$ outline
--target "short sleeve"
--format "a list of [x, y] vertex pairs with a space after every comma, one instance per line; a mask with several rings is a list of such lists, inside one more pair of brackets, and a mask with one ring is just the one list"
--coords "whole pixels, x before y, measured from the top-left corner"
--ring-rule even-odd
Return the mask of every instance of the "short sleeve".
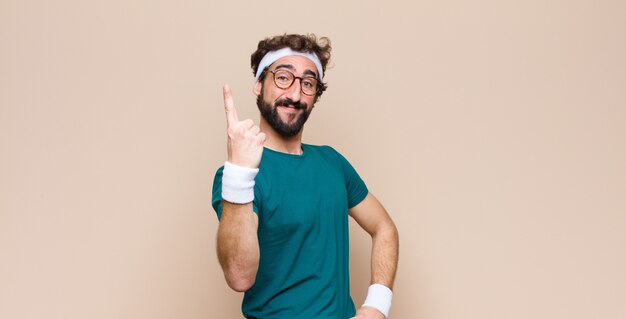
[[213, 184], [212, 193], [212, 205], [217, 215], [218, 219], [221, 219], [222, 209], [222, 198], [221, 194], [222, 188], [222, 176], [224, 167], [222, 165], [217, 171], [215, 175]]
[[345, 179], [347, 193], [348, 195], [348, 207], [351, 208], [359, 204], [368, 194], [368, 189], [365, 183], [354, 168], [345, 157], [335, 150], [333, 149], [341, 163]]
[[[221, 219], [222, 211], [222, 181], [223, 171], [224, 167], [222, 165], [216, 172], [213, 183], [212, 194], [212, 205], [217, 215], [218, 219]], [[255, 198], [253, 202], [253, 210], [258, 216], [259, 212], [258, 208], [260, 195], [260, 190], [256, 184], [254, 190], [255, 194]]]

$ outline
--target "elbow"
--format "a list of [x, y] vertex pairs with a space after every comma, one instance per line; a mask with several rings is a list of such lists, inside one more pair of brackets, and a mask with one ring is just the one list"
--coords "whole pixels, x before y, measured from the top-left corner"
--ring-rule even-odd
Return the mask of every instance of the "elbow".
[[399, 250], [399, 235], [398, 230], [394, 224], [390, 222], [390, 225], [380, 230], [376, 236], [373, 236], [373, 240], [383, 246], [389, 253], [391, 258], [397, 262]]
[[236, 275], [232, 274], [234, 275], [229, 275], [225, 276], [228, 286], [232, 289], [237, 292], [245, 292], [253, 286], [255, 282], [255, 276], [249, 276]]
[[[258, 258], [242, 258], [236, 259], [232, 256], [228, 257], [218, 254], [218, 258], [220, 261], [222, 267], [225, 280], [228, 286], [236, 292], [244, 292], [250, 289], [254, 284], [256, 280], [256, 276], [258, 269], [259, 262]], [[253, 256], [246, 256], [249, 257], [254, 257], [255, 254], [249, 254]]]
[[397, 241], [399, 240], [399, 235], [398, 230], [395, 224], [392, 223], [391, 230], [392, 228], [392, 232], [394, 236]]
[[395, 243], [397, 245], [399, 241], [399, 235], [398, 230], [395, 224], [391, 221], [383, 225], [372, 234], [371, 233], [373, 240], [379, 239], [385, 242]]

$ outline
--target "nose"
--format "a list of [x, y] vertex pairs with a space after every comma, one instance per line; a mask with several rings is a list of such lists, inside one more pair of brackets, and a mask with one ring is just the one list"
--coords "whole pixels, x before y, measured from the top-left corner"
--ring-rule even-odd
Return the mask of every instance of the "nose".
[[295, 102], [299, 102], [301, 98], [301, 83], [299, 78], [296, 78], [292, 84], [287, 90], [286, 96], [290, 99]]

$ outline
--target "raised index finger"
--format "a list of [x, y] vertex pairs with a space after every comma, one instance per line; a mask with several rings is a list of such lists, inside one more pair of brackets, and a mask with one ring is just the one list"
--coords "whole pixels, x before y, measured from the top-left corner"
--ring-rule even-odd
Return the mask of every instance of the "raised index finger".
[[223, 90], [224, 101], [225, 113], [226, 111], [227, 127], [228, 127], [238, 122], [238, 118], [236, 110], [234, 104], [231, 91], [228, 85], [224, 85]]

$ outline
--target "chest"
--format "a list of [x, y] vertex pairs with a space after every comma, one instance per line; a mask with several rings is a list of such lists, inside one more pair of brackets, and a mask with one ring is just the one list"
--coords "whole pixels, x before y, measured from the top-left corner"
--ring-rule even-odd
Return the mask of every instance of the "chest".
[[312, 165], [308, 164], [277, 166], [264, 172], [265, 176], [261, 184], [261, 198], [259, 210], [259, 227], [265, 229], [291, 229], [301, 231], [310, 231], [328, 224], [338, 223], [347, 218], [348, 203], [345, 178], [342, 169], [331, 162], [320, 161]]

